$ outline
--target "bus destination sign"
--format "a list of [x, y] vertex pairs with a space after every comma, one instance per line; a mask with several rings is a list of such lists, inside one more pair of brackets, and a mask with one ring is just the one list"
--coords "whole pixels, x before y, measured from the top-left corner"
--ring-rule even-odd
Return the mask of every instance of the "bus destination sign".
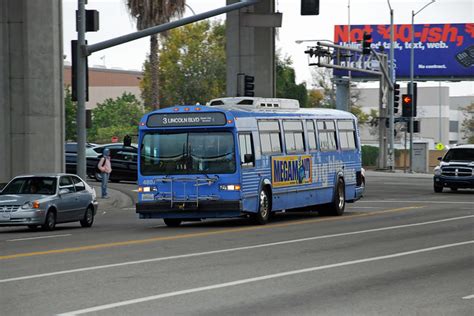
[[148, 117], [147, 124], [148, 127], [173, 127], [196, 126], [222, 126], [226, 124], [226, 118], [224, 113], [214, 112], [201, 112], [199, 113], [169, 113], [163, 114], [161, 113], [153, 114]]

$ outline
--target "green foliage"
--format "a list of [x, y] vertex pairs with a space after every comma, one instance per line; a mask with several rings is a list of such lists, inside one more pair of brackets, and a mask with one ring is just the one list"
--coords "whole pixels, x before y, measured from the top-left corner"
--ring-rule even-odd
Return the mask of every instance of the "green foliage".
[[282, 98], [297, 99], [299, 102], [301, 107], [308, 107], [308, 93], [304, 83], [296, 84], [295, 71], [292, 65], [291, 57], [287, 57], [283, 59], [277, 53], [276, 64], [276, 98]]
[[[189, 104], [204, 103], [211, 99], [225, 96], [226, 57], [225, 52], [225, 27], [223, 22], [211, 22], [206, 20], [170, 30], [167, 37], [163, 39], [160, 54], [160, 107], [166, 107], [178, 104]], [[146, 105], [151, 93], [150, 65], [145, 61], [144, 68], [144, 78], [141, 84], [142, 94]]]
[[308, 91], [308, 98], [307, 107], [312, 108], [322, 107], [321, 105], [324, 98], [323, 91], [313, 89]]
[[379, 151], [378, 147], [363, 145], [361, 149], [362, 153], [362, 165], [365, 166], [376, 166], [377, 162], [378, 154]]
[[71, 90], [69, 86], [67, 86], [64, 91], [65, 114], [65, 122], [66, 120], [65, 129], [65, 141], [76, 141], [77, 137], [77, 128], [76, 119], [77, 107], [77, 103], [72, 101], [72, 95]]
[[129, 93], [124, 93], [123, 95], [114, 99], [109, 98], [102, 103], [97, 104], [96, 108], [92, 110], [92, 127], [88, 132], [88, 140], [92, 142], [100, 142], [98, 143], [110, 142], [112, 136], [116, 136], [122, 139], [126, 134], [133, 135], [137, 134], [138, 130], [138, 124], [144, 112], [143, 108], [135, 96]]

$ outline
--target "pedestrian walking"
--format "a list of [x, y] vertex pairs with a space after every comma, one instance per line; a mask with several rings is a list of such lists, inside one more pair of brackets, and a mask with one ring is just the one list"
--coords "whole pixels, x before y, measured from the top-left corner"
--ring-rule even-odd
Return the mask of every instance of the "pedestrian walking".
[[103, 151], [103, 155], [98, 164], [98, 168], [101, 172], [102, 179], [101, 186], [102, 195], [101, 197], [105, 199], [109, 197], [107, 193], [107, 185], [110, 174], [112, 171], [110, 157], [110, 150], [106, 147]]

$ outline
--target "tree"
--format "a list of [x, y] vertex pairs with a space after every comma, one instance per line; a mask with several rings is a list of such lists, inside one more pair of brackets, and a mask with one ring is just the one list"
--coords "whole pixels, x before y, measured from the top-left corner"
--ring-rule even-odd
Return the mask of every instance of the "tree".
[[463, 139], [467, 140], [467, 143], [472, 144], [474, 144], [474, 103], [469, 104], [471, 105], [465, 107], [462, 111], [464, 116], [464, 119], [461, 126], [461, 131], [463, 134]]
[[89, 141], [98, 142], [110, 142], [111, 136], [116, 136], [121, 139], [126, 135], [135, 135], [139, 131], [137, 130], [139, 122], [144, 113], [143, 108], [135, 96], [129, 93], [125, 93], [115, 99], [110, 98], [101, 103], [98, 103], [96, 108], [92, 110], [92, 127], [90, 128], [88, 137]]
[[[189, 104], [204, 103], [214, 98], [225, 96], [226, 59], [225, 50], [225, 25], [221, 22], [211, 22], [206, 20], [187, 25], [170, 31], [167, 38], [162, 41], [163, 46], [160, 52], [160, 73], [161, 77], [160, 84], [160, 104], [167, 106], [178, 104]], [[142, 97], [146, 99], [151, 88], [150, 81], [150, 68], [146, 62], [144, 77], [141, 83]]]
[[[315, 86], [323, 90], [323, 97], [320, 103], [320, 107], [329, 108], [336, 108], [336, 93], [332, 78], [332, 69], [322, 68], [312, 71], [313, 82]], [[362, 107], [357, 104], [360, 98], [360, 91], [357, 89], [350, 89], [350, 112], [356, 116], [359, 124], [364, 124], [368, 122], [370, 118], [373, 113], [369, 114], [362, 111]]]
[[72, 95], [70, 87], [66, 87], [64, 92], [65, 114], [65, 141], [75, 141], [77, 138], [77, 128], [76, 119], [77, 107], [77, 103], [72, 101]]
[[[172, 18], [181, 16], [183, 14], [185, 7], [185, 0], [125, 0], [130, 14], [137, 22], [137, 29], [140, 30], [165, 23], [170, 21]], [[147, 107], [159, 108], [160, 91], [159, 87], [159, 38], [158, 33], [150, 37], [150, 49], [149, 62], [151, 75], [150, 76], [151, 92], [150, 100], [151, 104], [146, 104]], [[162, 35], [166, 35], [164, 32]]]
[[276, 98], [282, 98], [297, 99], [299, 102], [301, 107], [307, 107], [308, 99], [308, 93], [306, 87], [304, 83], [296, 84], [295, 71], [292, 65], [292, 61], [290, 57], [286, 57], [282, 59], [278, 53], [276, 56]]

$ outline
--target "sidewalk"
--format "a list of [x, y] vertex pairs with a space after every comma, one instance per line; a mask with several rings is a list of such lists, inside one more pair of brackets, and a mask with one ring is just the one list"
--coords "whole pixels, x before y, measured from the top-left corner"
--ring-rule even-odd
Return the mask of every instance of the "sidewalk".
[[407, 173], [404, 173], [403, 170], [395, 170], [395, 172], [386, 171], [374, 170], [365, 170], [365, 173], [366, 177], [395, 177], [422, 178], [433, 178], [433, 174], [431, 173], [409, 173], [407, 170]]
[[118, 190], [108, 187], [107, 189], [109, 198], [105, 199], [101, 198], [101, 188], [99, 183], [95, 184], [96, 183], [89, 183], [93, 188], [94, 186], [97, 196], [97, 200], [99, 204], [99, 210], [109, 210], [129, 208], [134, 208], [135, 206], [133, 201], [130, 197], [123, 193]]

